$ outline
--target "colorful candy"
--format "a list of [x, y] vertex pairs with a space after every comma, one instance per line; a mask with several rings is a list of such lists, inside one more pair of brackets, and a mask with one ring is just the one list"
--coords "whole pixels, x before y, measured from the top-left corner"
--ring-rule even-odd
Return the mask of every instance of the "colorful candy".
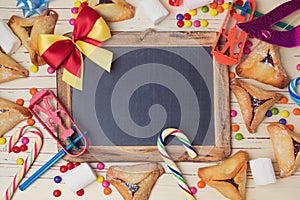
[[23, 165], [24, 163], [24, 159], [22, 158], [17, 158], [16, 163], [18, 165]]
[[207, 185], [206, 184], [203, 180], [199, 180], [201, 181], [198, 181], [197, 186], [199, 188], [203, 188]]
[[74, 3], [74, 7], [79, 8], [81, 6], [81, 2], [79, 1], [75, 1]]
[[12, 149], [12, 152], [16, 153], [20, 153], [20, 147], [16, 146], [15, 145]]
[[298, 108], [294, 108], [293, 110], [293, 114], [296, 116], [300, 115], [300, 109]]
[[202, 8], [201, 6], [201, 10], [203, 13], [207, 13], [209, 10], [208, 6], [203, 6]]
[[23, 137], [21, 140], [22, 144], [26, 144], [25, 145], [29, 143], [29, 138], [27, 137]]
[[287, 97], [283, 97], [280, 99], [280, 103], [283, 104], [287, 104], [288, 102], [288, 98]]
[[200, 23], [201, 27], [207, 27], [208, 25], [208, 21], [206, 20], [201, 20]]
[[62, 193], [61, 192], [61, 191], [57, 189], [53, 191], [53, 196], [56, 197], [60, 197]]
[[232, 127], [232, 131], [235, 132], [239, 131], [240, 128], [238, 124], [233, 124]]
[[52, 67], [48, 67], [47, 70], [47, 71], [49, 74], [53, 74], [55, 71], [56, 70]]
[[98, 162], [97, 167], [97, 169], [102, 170], [106, 167], [105, 166], [103, 162]]
[[195, 200], [184, 178], [183, 177], [181, 172], [175, 163], [168, 154], [165, 148], [165, 144], [164, 142], [167, 137], [171, 135], [176, 136], [177, 139], [181, 142], [182, 142], [188, 154], [191, 158], [195, 158], [197, 155], [196, 151], [195, 151], [187, 137], [180, 130], [172, 128], [168, 128], [161, 132], [158, 138], [157, 142], [157, 146], [160, 153], [163, 159], [167, 164], [172, 173], [176, 179], [177, 183], [181, 189], [187, 200]]
[[300, 71], [300, 65], [299, 63], [296, 67], [297, 70]]
[[71, 13], [74, 14], [78, 13], [78, 8], [77, 7], [73, 7], [72, 9], [71, 7]]
[[102, 183], [102, 185], [105, 189], [106, 188], [110, 186], [110, 182], [106, 180], [105, 179]]
[[210, 15], [213, 16], [217, 16], [218, 15], [218, 11], [215, 9], [211, 9], [210, 11]]
[[197, 10], [195, 9], [191, 10], [190, 9], [189, 13], [192, 17], [193, 16], [197, 15]]
[[55, 184], [56, 183], [60, 183], [62, 180], [63, 179], [59, 176], [55, 176], [54, 179]]
[[224, 12], [224, 8], [222, 6], [218, 6], [216, 9], [218, 13], [223, 13]]
[[185, 13], [183, 16], [185, 20], [190, 20], [191, 19], [191, 15], [189, 13]]
[[286, 119], [282, 118], [279, 120], [280, 125], [281, 124], [286, 125], [287, 122]]
[[79, 196], [83, 196], [84, 194], [84, 189], [81, 189], [79, 190], [75, 193]]
[[272, 115], [277, 115], [279, 112], [280, 111], [276, 108], [273, 108], [271, 109]]
[[33, 146], [33, 148], [30, 153], [26, 158], [23, 165], [22, 166], [18, 172], [14, 177], [13, 180], [10, 185], [6, 190], [3, 199], [7, 200], [11, 199], [19, 184], [25, 176], [33, 163], [37, 157], [39, 153], [43, 143], [43, 137], [41, 132], [37, 129], [33, 127], [29, 126], [24, 126], [19, 130], [21, 131], [17, 131], [10, 137], [8, 142], [4, 148], [4, 151], [11, 152], [11, 151], [13, 147], [22, 136], [27, 133], [32, 133], [36, 135], [35, 142]]
[[35, 124], [35, 120], [31, 118], [30, 117], [27, 121], [27, 123], [29, 126], [33, 126]]
[[104, 192], [105, 195], [109, 195], [113, 192], [112, 191], [108, 186], [108, 188], [104, 188], [103, 192]]
[[68, 162], [66, 166], [68, 169], [68, 170], [72, 170], [74, 168], [74, 164], [72, 162]]
[[68, 170], [67, 166], [63, 165], [61, 166], [60, 167], [60, 172], [63, 173], [67, 172]]
[[223, 10], [227, 10], [229, 8], [229, 4], [226, 2], [221, 6], [225, 9]]
[[193, 25], [193, 26], [197, 28], [198, 27], [200, 27], [200, 21], [198, 20], [194, 20]]
[[285, 125], [287, 126], [289, 130], [293, 131], [294, 129], [294, 125], [290, 124]]
[[100, 175], [99, 175], [96, 180], [98, 183], [102, 183], [104, 181], [104, 177]]
[[23, 106], [24, 102], [24, 100], [20, 98], [16, 100], [16, 104], [21, 105], [19, 106]]
[[39, 69], [36, 65], [32, 65], [30, 68], [30, 71], [34, 73], [35, 73], [39, 71]]
[[281, 115], [283, 118], [287, 118], [289, 116], [289, 112], [287, 110], [283, 110], [281, 113]]
[[192, 26], [192, 22], [189, 20], [185, 20], [184, 22], [184, 26], [188, 28]]
[[74, 25], [76, 20], [73, 18], [72, 17], [69, 21], [69, 23], [70, 25]]
[[176, 19], [179, 20], [183, 20], [184, 18], [184, 16], [180, 13], [176, 15]]
[[180, 28], [184, 26], [184, 22], [182, 20], [178, 20], [180, 21], [177, 21], [177, 26]]
[[224, 0], [218, 0], [216, 1], [218, 5], [223, 5], [224, 4]]
[[0, 144], [2, 145], [6, 143], [6, 138], [2, 137], [0, 139]]
[[268, 110], [265, 115], [267, 117], [271, 117], [272, 115], [272, 111], [270, 110]]
[[249, 47], [245, 46], [243, 52], [244, 54], [249, 55], [251, 53], [251, 49]]
[[195, 187], [190, 187], [190, 190], [192, 195], [196, 194], [197, 190], [197, 188]]
[[213, 2], [209, 4], [209, 7], [213, 9], [216, 9], [218, 5], [217, 2]]
[[238, 140], [238, 141], [243, 139], [243, 135], [241, 133], [237, 133], [236, 135], [235, 133], [235, 139]]
[[30, 94], [33, 95], [37, 93], [37, 88], [31, 88], [29, 91]]
[[234, 72], [229, 72], [229, 77], [230, 79], [234, 79], [236, 76]]
[[230, 113], [231, 118], [232, 117], [236, 117], [237, 115], [237, 111], [235, 110], [231, 110]]
[[28, 150], [28, 146], [26, 144], [22, 144], [20, 147], [20, 151], [24, 152]]

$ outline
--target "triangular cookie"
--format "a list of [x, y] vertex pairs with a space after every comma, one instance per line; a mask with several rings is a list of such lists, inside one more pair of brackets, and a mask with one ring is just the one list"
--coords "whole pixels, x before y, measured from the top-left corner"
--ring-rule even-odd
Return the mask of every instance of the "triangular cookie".
[[246, 175], [247, 171], [247, 167], [248, 155], [245, 151], [239, 151], [231, 157], [226, 160], [222, 163], [218, 165], [208, 167], [200, 168], [198, 170], [198, 176], [207, 184], [212, 187], [216, 189], [223, 195], [227, 198], [231, 200], [245, 200], [246, 188], [247, 177]]
[[32, 63], [37, 66], [45, 65], [46, 64], [43, 58], [39, 56], [38, 45], [38, 35], [41, 34], [51, 34], [55, 31], [54, 30], [58, 16], [56, 12], [52, 10], [48, 9], [41, 14], [41, 15], [33, 17], [27, 18], [23, 18], [13, 15], [10, 19], [8, 23], [8, 24], [11, 28], [13, 31], [21, 41], [25, 48], [29, 51], [31, 60]]
[[239, 64], [236, 68], [236, 72], [239, 76], [253, 79], [263, 83], [268, 84], [281, 89], [285, 87], [289, 84], [290, 80], [285, 71], [281, 63], [279, 54], [278, 47], [264, 42], [259, 42], [258, 44], [246, 58], [246, 59]]
[[22, 121], [32, 117], [31, 113], [27, 110], [27, 108], [20, 106], [8, 100], [1, 98], [0, 99], [0, 136], [1, 138], [4, 134], [15, 126]]
[[0, 50], [0, 83], [9, 81], [20, 78], [23, 78], [27, 77], [29, 72], [23, 67], [10, 57], [4, 53], [3, 54]]
[[300, 159], [300, 153], [299, 155], [300, 147], [300, 136], [291, 131], [284, 125], [277, 122], [274, 122], [267, 126], [267, 129], [269, 133], [272, 143], [274, 151], [275, 156], [278, 163], [278, 166], [281, 178], [286, 177], [292, 174], [299, 165]]
[[279, 101], [282, 96], [281, 94], [265, 90], [243, 81], [238, 79], [234, 79], [230, 85], [232, 91], [236, 97], [240, 107], [245, 124], [247, 128], [250, 133], [255, 133], [258, 126], [263, 120], [268, 109], [272, 106]]
[[111, 166], [108, 170], [106, 177], [109, 182], [117, 189], [122, 196], [124, 200], [148, 200], [153, 187], [158, 179], [164, 172], [163, 167], [158, 163], [149, 163], [145, 164], [141, 164], [128, 166]]
[[135, 13], [135, 9], [134, 6], [123, 0], [88, 0], [89, 5], [101, 15], [106, 21], [113, 22], [120, 21], [128, 19], [133, 18]]

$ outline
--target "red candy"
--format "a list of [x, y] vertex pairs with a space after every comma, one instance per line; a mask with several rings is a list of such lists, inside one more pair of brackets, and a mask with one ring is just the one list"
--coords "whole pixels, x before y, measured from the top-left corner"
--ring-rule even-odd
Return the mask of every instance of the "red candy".
[[12, 151], [15, 153], [19, 153], [21, 151], [20, 148], [21, 147], [15, 146], [12, 148]]
[[53, 196], [57, 197], [61, 196], [61, 191], [57, 189], [53, 191]]
[[25, 144], [24, 144], [20, 146], [20, 151], [24, 152], [28, 150], [28, 146]]
[[185, 13], [184, 16], [185, 21], [186, 20], [190, 20], [191, 19], [191, 15], [189, 13]]
[[243, 6], [244, 2], [241, 0], [237, 0], [236, 3], [237, 5], [242, 6]]
[[177, 26], [180, 28], [184, 26], [184, 22], [182, 20], [178, 20], [180, 21], [177, 21]]
[[75, 193], [79, 196], [83, 196], [84, 194], [84, 189], [81, 189], [79, 190]]
[[67, 166], [63, 165], [60, 167], [60, 172], [63, 173], [67, 172], [68, 170]]
[[79, 162], [75, 162], [74, 165], [74, 167], [76, 167], [80, 165], [80, 163]]
[[180, 6], [181, 2], [181, 0], [169, 0], [169, 5], [174, 6]]
[[86, 2], [82, 2], [81, 5], [81, 7], [84, 7], [88, 5], [88, 3]]
[[71, 170], [75, 167], [73, 163], [72, 162], [68, 162], [66, 166], [68, 170]]

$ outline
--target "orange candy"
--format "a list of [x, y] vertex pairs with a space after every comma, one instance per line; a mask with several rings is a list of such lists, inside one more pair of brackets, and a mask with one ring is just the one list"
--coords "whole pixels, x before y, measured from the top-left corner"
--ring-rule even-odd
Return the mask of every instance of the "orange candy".
[[33, 95], [37, 93], [37, 88], [31, 88], [29, 92], [32, 96]]
[[234, 72], [230, 72], [229, 74], [229, 78], [232, 79], [234, 79], [236, 75], [235, 74]]
[[215, 9], [217, 9], [218, 13], [223, 13], [224, 12], [224, 8], [221, 6], [219, 6]]
[[209, 4], [210, 8], [215, 9], [219, 6], [218, 5], [217, 2], [213, 2]]
[[24, 102], [24, 100], [20, 98], [21, 99], [17, 99], [16, 101], [16, 105], [17, 104], [21, 106], [23, 106]]
[[30, 126], [33, 126], [35, 124], [35, 120], [31, 118], [27, 120], [27, 124]]
[[282, 97], [280, 100], [281, 104], [287, 104], [288, 100], [288, 98], [286, 97]]
[[294, 129], [294, 125], [290, 124], [285, 125], [287, 126], [289, 130], [293, 131]]
[[200, 182], [199, 180], [197, 184], [198, 188], [203, 188], [207, 185], [206, 184], [203, 180], [200, 180]]
[[293, 114], [296, 115], [300, 115], [300, 109], [299, 108], [295, 108], [294, 110], [293, 108]]
[[240, 127], [238, 126], [240, 125], [234, 124], [232, 126], [232, 131], [235, 132], [239, 131]]
[[107, 187], [106, 189], [105, 187], [103, 191], [105, 195], [110, 195], [112, 192], [111, 188]]

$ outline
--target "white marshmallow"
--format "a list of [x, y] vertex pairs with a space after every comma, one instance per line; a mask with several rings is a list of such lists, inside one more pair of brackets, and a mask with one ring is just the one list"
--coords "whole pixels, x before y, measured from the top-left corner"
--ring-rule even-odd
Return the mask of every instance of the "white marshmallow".
[[274, 171], [272, 164], [271, 159], [267, 158], [257, 158], [259, 159], [251, 160], [249, 161], [252, 174], [254, 179], [255, 185], [266, 185], [276, 183], [276, 179]]
[[155, 25], [161, 22], [169, 13], [168, 11], [162, 4], [159, 0], [141, 0], [141, 1], [138, 6], [138, 9], [150, 19], [154, 25]]
[[77, 192], [78, 190], [82, 189], [91, 183], [95, 181], [97, 177], [96, 177], [95, 173], [90, 166], [87, 163], [83, 163], [78, 166], [65, 174], [63, 177], [63, 179], [66, 184], [73, 192]]
[[5, 53], [7, 54], [11, 54], [13, 53], [20, 47], [21, 43], [17, 36], [14, 34], [7, 24], [0, 20], [0, 36], [1, 34], [0, 41], [0, 46]]
[[207, 5], [213, 2], [213, 0], [184, 0], [184, 6], [190, 10], [191, 10], [201, 7], [205, 5]]

